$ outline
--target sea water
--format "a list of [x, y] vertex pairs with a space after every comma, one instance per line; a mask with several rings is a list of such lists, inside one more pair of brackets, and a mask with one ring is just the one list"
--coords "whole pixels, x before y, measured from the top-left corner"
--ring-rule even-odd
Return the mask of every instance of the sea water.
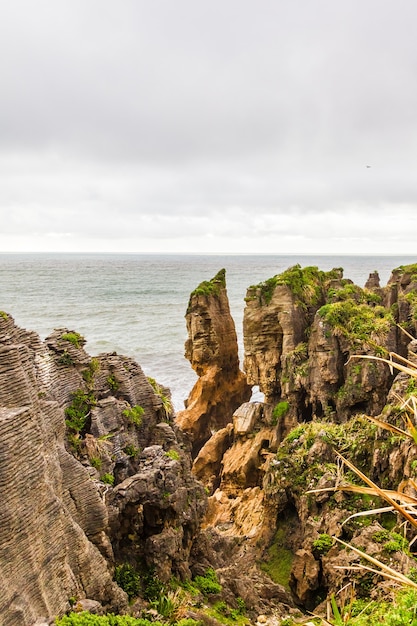
[[325, 271], [338, 266], [344, 268], [344, 276], [362, 287], [371, 271], [378, 270], [382, 285], [386, 283], [394, 267], [417, 262], [417, 256], [358, 256], [248, 255], [200, 256], [196, 255], [126, 255], [84, 254], [0, 254], [0, 310], [11, 314], [19, 326], [38, 332], [43, 340], [54, 328], [66, 328], [79, 332], [87, 339], [86, 350], [92, 356], [105, 352], [113, 352], [134, 357], [142, 367], [145, 373], [171, 389], [174, 405], [177, 410], [184, 408], [184, 402], [197, 378], [184, 356], [184, 343], [187, 337], [184, 317], [190, 293], [202, 281], [211, 279], [220, 269], [225, 268], [230, 307], [235, 321], [242, 356], [242, 324], [246, 288], [269, 278], [298, 263], [302, 266], [314, 265]]

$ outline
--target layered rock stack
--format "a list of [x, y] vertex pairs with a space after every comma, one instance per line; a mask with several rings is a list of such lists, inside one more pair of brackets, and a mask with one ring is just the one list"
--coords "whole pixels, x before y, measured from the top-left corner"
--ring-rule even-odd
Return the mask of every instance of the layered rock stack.
[[225, 279], [225, 270], [221, 270], [212, 280], [201, 283], [191, 294], [186, 315], [188, 338], [185, 348], [185, 355], [199, 377], [186, 402], [186, 409], [177, 414], [177, 424], [191, 437], [194, 456], [215, 432], [230, 423], [234, 410], [251, 396], [251, 391], [244, 374], [239, 370], [238, 346], [235, 328], [230, 312]]
[[173, 421], [167, 391], [145, 377], [139, 365], [131, 359], [113, 354], [91, 358], [83, 348], [85, 341], [77, 332], [58, 329], [43, 343], [36, 334], [18, 328], [9, 314], [0, 313], [0, 582], [0, 622], [8, 626], [28, 626], [42, 616], [49, 617], [64, 613], [72, 602], [90, 598], [106, 609], [118, 612], [127, 608], [127, 596], [113, 579], [115, 564], [149, 568], [163, 581], [173, 576], [189, 577], [189, 555], [205, 509], [206, 497], [202, 486], [192, 477], [189, 451]]

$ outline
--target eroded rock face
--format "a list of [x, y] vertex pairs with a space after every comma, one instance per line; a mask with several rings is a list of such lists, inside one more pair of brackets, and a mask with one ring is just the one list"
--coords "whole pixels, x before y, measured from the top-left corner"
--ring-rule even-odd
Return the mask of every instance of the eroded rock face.
[[207, 502], [203, 487], [191, 476], [191, 460], [187, 446], [173, 423], [166, 390], [145, 377], [140, 367], [131, 359], [114, 354], [91, 358], [84, 350], [84, 339], [77, 333], [63, 328], [53, 332], [43, 344], [36, 334], [17, 328], [9, 315], [1, 314], [0, 321], [0, 575], [2, 590], [0, 601], [0, 622], [11, 626], [32, 625], [38, 618], [60, 614], [68, 610], [70, 598], [97, 602], [105, 609], [117, 612], [127, 608], [127, 596], [113, 580], [114, 564], [126, 562], [151, 566], [164, 581], [173, 574], [185, 577], [189, 572], [188, 558]]
[[[361, 415], [368, 414], [398, 423], [398, 397], [410, 393], [410, 378], [404, 374], [394, 375], [385, 364], [375, 360], [356, 359], [354, 355], [376, 356], [393, 350], [416, 362], [416, 343], [397, 329], [398, 321], [413, 334], [417, 312], [417, 267], [396, 270], [387, 287], [381, 289], [378, 275], [372, 274], [365, 290], [342, 278], [342, 271], [321, 273], [315, 268], [300, 269], [248, 290], [244, 322], [245, 346], [245, 365], [250, 383], [259, 385], [265, 396], [265, 404], [244, 404], [235, 411], [232, 424], [215, 434], [202, 448], [193, 469], [211, 493], [203, 527], [216, 541], [234, 542], [233, 559], [245, 557], [254, 567], [260, 556], [260, 545], [267, 547], [262, 558], [285, 562], [292, 595], [297, 604], [311, 610], [328, 594], [334, 593], [349, 581], [353, 573], [333, 569], [337, 566], [356, 563], [359, 559], [331, 540], [332, 535], [348, 540], [388, 561], [383, 546], [371, 545], [385, 531], [378, 523], [370, 532], [357, 521], [342, 525], [353, 512], [371, 507], [376, 504], [334, 489], [345, 481], [336, 452], [340, 450], [378, 484], [401, 489], [415, 489], [409, 479], [413, 474], [417, 455], [415, 445], [410, 441], [393, 443], [388, 435], [375, 430]], [[367, 587], [367, 573], [355, 574], [358, 587]], [[409, 571], [412, 562], [405, 559], [400, 571]], [[226, 578], [232, 569], [223, 564]], [[296, 426], [290, 438], [284, 438]]]
[[201, 448], [214, 432], [226, 426], [231, 420], [233, 412], [239, 405], [249, 399], [251, 393], [244, 374], [239, 369], [238, 349], [237, 338], [233, 320], [231, 316], [225, 282], [225, 274], [223, 269], [212, 280], [202, 284], [191, 294], [186, 316], [188, 339], [186, 343], [186, 356], [199, 377], [187, 401], [185, 410], [178, 413], [177, 422], [181, 429], [190, 435], [193, 443], [193, 455], [196, 456]]
[[393, 351], [405, 355], [407, 338], [398, 331], [397, 322], [409, 325], [413, 315], [414, 295], [417, 285], [413, 272], [406, 268], [395, 271], [386, 288], [380, 288], [377, 272], [371, 275], [364, 290], [354, 285], [351, 280], [344, 279], [341, 269], [323, 272], [315, 268], [302, 268], [296, 266], [260, 285], [248, 289], [244, 317], [245, 365], [249, 383], [259, 386], [272, 410], [279, 400], [289, 402], [288, 412], [280, 418], [280, 435], [284, 436], [297, 423], [325, 416], [343, 422], [353, 414], [362, 411], [376, 416], [382, 409], [393, 378], [386, 367], [377, 361], [367, 362], [350, 359], [357, 354], [374, 355]]
[[47, 351], [34, 333], [26, 333], [15, 327], [11, 318], [0, 318], [2, 346], [0, 353], [0, 423], [1, 522], [0, 527], [0, 577], [3, 583], [0, 604], [1, 621], [9, 626], [32, 624], [39, 615], [51, 615], [65, 611], [71, 596], [94, 597], [105, 605], [120, 609], [126, 606], [126, 596], [112, 580], [111, 568], [97, 546], [104, 543], [111, 554], [111, 545], [101, 537], [107, 526], [107, 511], [86, 469], [66, 451], [64, 439], [65, 426], [63, 411], [56, 401], [40, 398], [45, 392], [38, 383], [38, 373], [41, 368], [47, 379], [51, 363]]

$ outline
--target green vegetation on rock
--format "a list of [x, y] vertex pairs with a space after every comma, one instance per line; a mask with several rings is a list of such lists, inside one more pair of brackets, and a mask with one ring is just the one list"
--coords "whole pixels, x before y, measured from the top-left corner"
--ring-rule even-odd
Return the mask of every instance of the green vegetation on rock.
[[153, 389], [155, 393], [160, 399], [162, 403], [162, 407], [166, 418], [169, 416], [172, 411], [172, 403], [170, 399], [164, 392], [162, 387], [157, 382], [154, 378], [148, 377], [147, 379]]
[[268, 549], [266, 558], [260, 565], [261, 569], [276, 583], [282, 585], [288, 590], [291, 570], [294, 557], [293, 551], [286, 546], [285, 540], [288, 529], [286, 524], [281, 522], [277, 524], [277, 529], [272, 543]]
[[102, 616], [97, 615], [86, 612], [76, 613], [78, 612], [73, 612], [63, 617], [56, 619], [55, 624], [57, 626], [162, 626], [162, 622], [153, 621], [141, 618], [135, 618], [130, 616], [109, 614]]
[[341, 277], [343, 270], [339, 268], [326, 272], [320, 270], [315, 266], [302, 267], [298, 264], [261, 283], [250, 288], [252, 290], [260, 290], [261, 303], [270, 304], [275, 288], [279, 285], [284, 285], [288, 286], [296, 298], [306, 305], [317, 305], [323, 298], [323, 290], [327, 281]]
[[117, 583], [127, 594], [130, 600], [138, 596], [141, 590], [141, 584], [140, 575], [133, 566], [128, 563], [123, 563], [115, 567], [114, 579]]
[[74, 332], [67, 332], [69, 333], [64, 333], [61, 335], [61, 339], [69, 342], [73, 345], [78, 349], [85, 343], [85, 339], [84, 338], [80, 333]]
[[220, 289], [226, 287], [225, 273], [226, 271], [225, 269], [221, 269], [211, 280], [201, 282], [192, 293], [190, 297], [195, 296], [202, 295], [206, 296], [213, 295], [217, 295], [220, 293]]
[[282, 419], [287, 413], [289, 409], [289, 405], [288, 401], [280, 401], [274, 408], [272, 414], [272, 421], [275, 426], [281, 418]]
[[313, 550], [320, 555], [326, 554], [333, 545], [333, 538], [329, 535], [325, 533], [321, 533], [317, 539], [313, 541]]
[[222, 588], [217, 578], [216, 572], [212, 568], [208, 568], [204, 576], [196, 576], [194, 580], [195, 586], [205, 595], [216, 594], [220, 593]]
[[136, 405], [123, 411], [123, 416], [127, 418], [129, 422], [139, 427], [142, 423], [142, 418], [144, 414], [144, 408], [138, 405]]
[[91, 410], [96, 404], [96, 398], [92, 392], [86, 392], [82, 389], [77, 389], [71, 396], [72, 402], [64, 411], [66, 419], [65, 422], [69, 429], [76, 433], [81, 433], [86, 429]]
[[370, 307], [365, 304], [357, 304], [352, 300], [347, 300], [327, 304], [321, 307], [318, 312], [320, 316], [327, 325], [354, 344], [369, 344], [379, 342], [384, 339], [395, 324], [394, 319], [390, 311], [381, 306]]

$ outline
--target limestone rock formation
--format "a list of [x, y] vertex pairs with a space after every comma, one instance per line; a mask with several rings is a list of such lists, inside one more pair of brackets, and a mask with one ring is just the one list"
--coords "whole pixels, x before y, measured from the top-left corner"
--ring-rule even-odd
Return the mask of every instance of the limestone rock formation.
[[127, 596], [113, 580], [114, 566], [119, 563], [144, 564], [166, 579], [171, 575], [186, 576], [189, 571], [188, 559], [206, 504], [206, 496], [202, 487], [191, 475], [191, 460], [187, 446], [173, 422], [167, 390], [146, 378], [141, 369], [132, 359], [113, 354], [91, 358], [84, 350], [84, 339], [74, 331], [59, 328], [42, 343], [36, 334], [18, 328], [9, 314], [0, 314], [0, 576], [2, 591], [0, 598], [0, 622], [8, 626], [32, 625], [40, 617], [61, 614], [69, 608], [69, 598], [88, 599], [116, 612], [127, 608]]
[[375, 354], [392, 351], [404, 354], [406, 343], [395, 323], [409, 321], [413, 290], [412, 273], [406, 270], [395, 273], [386, 289], [381, 289], [376, 275], [372, 275], [367, 284], [370, 288], [362, 289], [343, 277], [342, 270], [338, 269], [323, 273], [317, 268], [303, 268], [296, 266], [264, 283], [248, 289], [244, 317], [245, 365], [249, 382], [260, 387], [265, 396], [265, 401], [272, 411], [278, 402], [288, 402], [288, 411], [280, 420], [280, 431], [283, 436], [298, 422], [332, 415], [335, 420], [344, 421], [353, 413], [364, 411], [376, 416], [382, 409], [392, 378], [384, 366], [376, 362], [368, 363], [350, 360], [354, 354]]
[[249, 398], [251, 392], [244, 375], [239, 368], [237, 336], [230, 312], [225, 280], [225, 270], [221, 270], [212, 280], [201, 283], [190, 296], [186, 317], [188, 336], [185, 354], [199, 377], [186, 403], [186, 409], [178, 413], [177, 422], [181, 429], [190, 435], [193, 447], [193, 456], [196, 456], [199, 450], [215, 431], [225, 427], [230, 422], [234, 410]]
[[[258, 384], [265, 395], [265, 403], [246, 403], [235, 410], [232, 424], [214, 434], [201, 449], [192, 468], [210, 492], [209, 504], [203, 525], [206, 533], [227, 545], [234, 541], [233, 559], [245, 557], [250, 565], [263, 560], [267, 568], [278, 570], [297, 604], [311, 610], [328, 594], [337, 592], [353, 575], [333, 568], [346, 562], [344, 550], [332, 543], [331, 535], [355, 540], [360, 545], [370, 545], [366, 527], [359, 522], [342, 523], [355, 511], [377, 505], [377, 501], [362, 499], [338, 489], [345, 479], [335, 452], [341, 450], [372, 479], [386, 487], [403, 489], [415, 472], [417, 449], [411, 440], [400, 443], [374, 427], [362, 415], [374, 415], [398, 425], [398, 395], [408, 394], [412, 386], [406, 373], [395, 376], [384, 363], [373, 360], [355, 359], [356, 354], [372, 356], [386, 355], [393, 350], [415, 362], [415, 344], [396, 325], [401, 324], [411, 335], [415, 334], [417, 291], [417, 266], [396, 269], [386, 287], [381, 288], [377, 274], [372, 274], [364, 290], [343, 278], [342, 271], [321, 272], [316, 268], [293, 268], [274, 278], [248, 290], [244, 317], [245, 367], [250, 384]], [[377, 523], [373, 534], [390, 542], [390, 533]], [[368, 585], [366, 575], [357, 573], [355, 579], [359, 587]], [[405, 560], [400, 571], [409, 571], [413, 561]], [[387, 562], [387, 554], [380, 546], [379, 557]], [[226, 578], [232, 567], [223, 565]], [[358, 562], [351, 555], [348, 562]]]

